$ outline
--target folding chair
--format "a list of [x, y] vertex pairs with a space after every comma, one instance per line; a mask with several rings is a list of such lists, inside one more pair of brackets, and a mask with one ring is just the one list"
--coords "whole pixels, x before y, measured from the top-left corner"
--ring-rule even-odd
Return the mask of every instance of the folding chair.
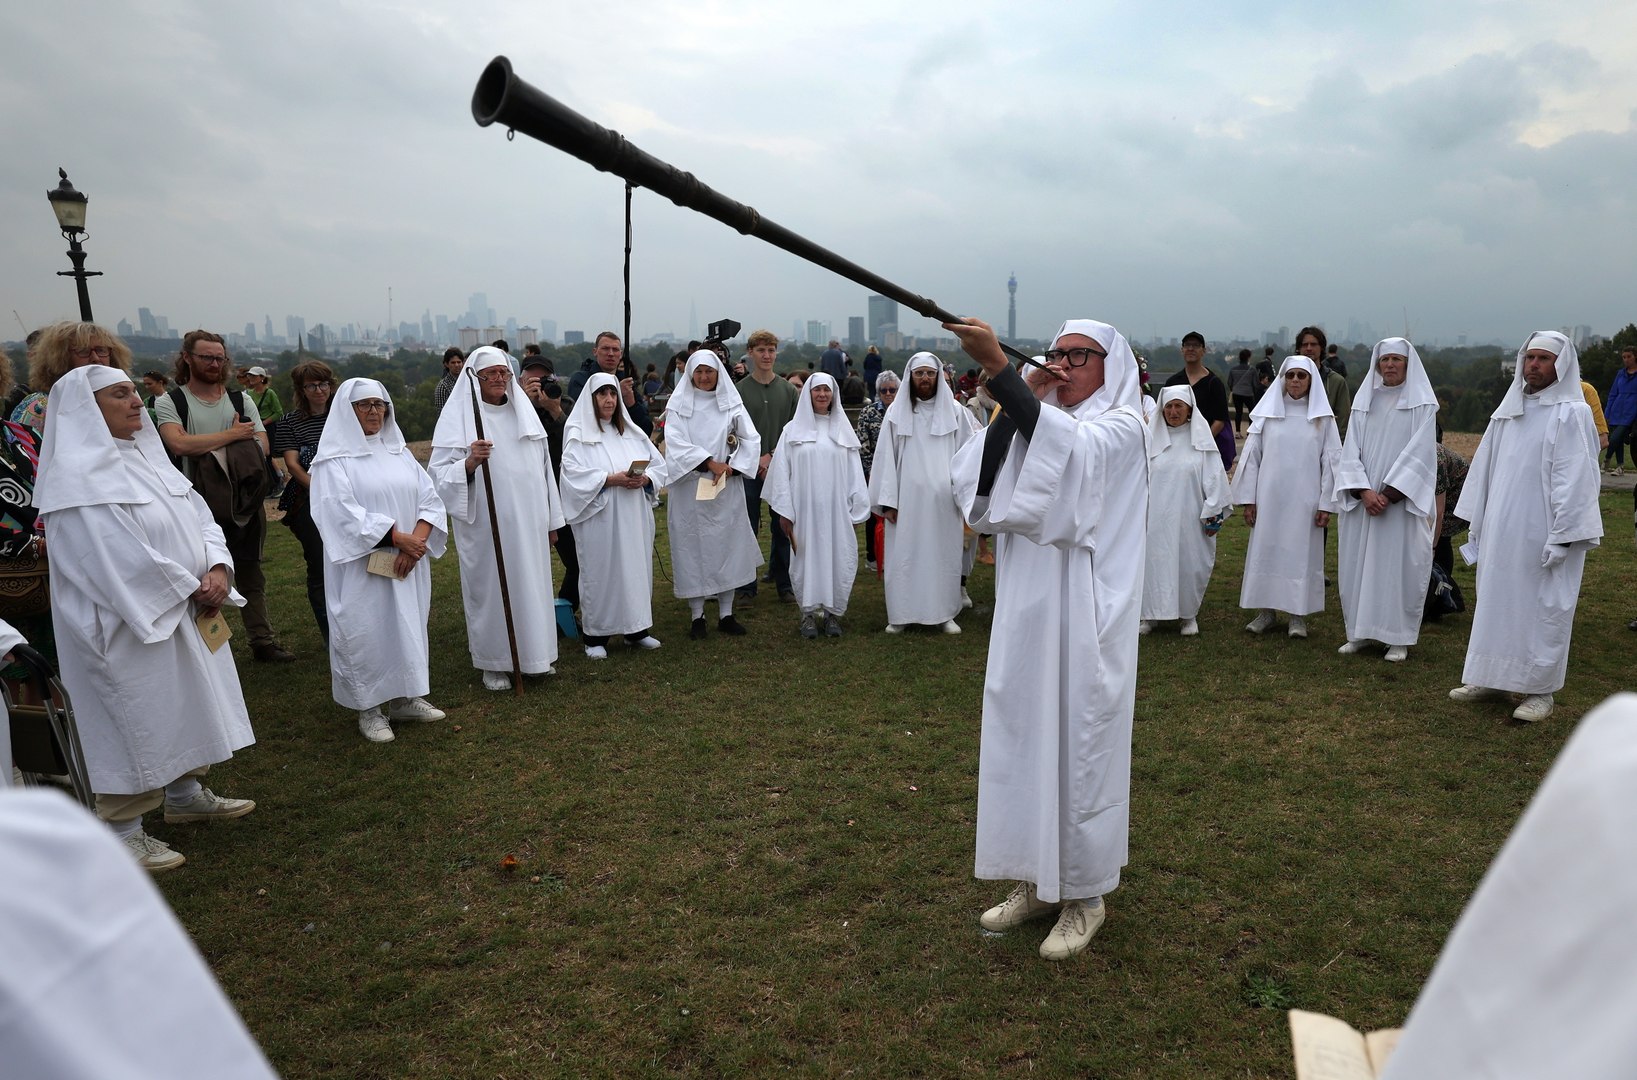
[[32, 647], [20, 643], [12, 649], [12, 657], [29, 670], [29, 680], [37, 689], [45, 705], [22, 705], [13, 700], [10, 688], [0, 685], [9, 717], [14, 765], [22, 772], [25, 783], [35, 785], [60, 782], [56, 778], [64, 777], [77, 800], [94, 812], [94, 798], [70, 701], [51, 664]]

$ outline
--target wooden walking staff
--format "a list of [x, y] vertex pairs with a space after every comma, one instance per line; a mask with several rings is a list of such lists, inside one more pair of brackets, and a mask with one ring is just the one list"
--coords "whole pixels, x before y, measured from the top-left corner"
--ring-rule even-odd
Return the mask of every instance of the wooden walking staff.
[[[512, 665], [512, 680], [514, 696], [523, 696], [523, 682], [502, 544], [499, 528], [489, 463], [487, 458], [478, 465], [481, 471], [499, 580], [501, 598]], [[484, 440], [485, 436], [481, 416], [481, 401], [476, 384], [476, 372], [472, 370], [469, 388], [471, 394], [475, 432], [478, 440]]]

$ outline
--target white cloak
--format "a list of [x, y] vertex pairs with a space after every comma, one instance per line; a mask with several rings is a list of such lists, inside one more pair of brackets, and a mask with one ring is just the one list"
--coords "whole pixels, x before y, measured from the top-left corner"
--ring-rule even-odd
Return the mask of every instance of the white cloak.
[[[510, 405], [490, 405], [480, 402], [485, 439], [495, 444], [487, 465], [492, 478], [520, 668], [524, 674], [541, 674], [551, 668], [559, 655], [549, 534], [565, 525], [562, 501], [551, 468], [546, 437], [526, 437]], [[467, 474], [468, 445], [434, 447], [428, 469], [443, 504], [451, 518], [460, 565], [462, 594], [472, 666], [482, 671], [509, 672], [513, 669], [482, 468]], [[447, 407], [439, 422], [451, 414]]]
[[[845, 614], [858, 568], [858, 542], [855, 526], [869, 517], [869, 497], [858, 448], [841, 445], [823, 436], [807, 441], [792, 441], [788, 428], [775, 451], [764, 483], [763, 497], [774, 513], [792, 522], [791, 584], [801, 610], [819, 608], [836, 615]], [[841, 407], [838, 398], [831, 408], [839, 414]]]
[[329, 619], [333, 698], [343, 708], [366, 710], [400, 697], [421, 697], [429, 692], [429, 645], [427, 631], [431, 589], [431, 563], [423, 558], [403, 580], [367, 573], [367, 558], [380, 548], [380, 541], [393, 529], [410, 533], [422, 519], [434, 527], [426, 540], [429, 556], [441, 558], [447, 545], [447, 515], [429, 476], [407, 451], [390, 453], [377, 435], [364, 440], [376, 451], [369, 454], [316, 460], [310, 470], [312, 514], [324, 544], [326, 605]]
[[[627, 418], [623, 435], [608, 425], [594, 442], [567, 435], [561, 465], [562, 494], [569, 523], [573, 528], [580, 562], [581, 619], [584, 633], [595, 638], [646, 631], [652, 626], [653, 547], [655, 532], [653, 509], [658, 503], [657, 488], [666, 481], [666, 466], [641, 430]], [[647, 474], [655, 486], [641, 489], [605, 487], [608, 475], [627, 470], [634, 460], [650, 460]], [[582, 399], [590, 405], [591, 395], [582, 391]]]
[[[913, 403], [907, 371], [903, 388], [881, 424], [868, 487], [871, 512], [879, 514], [888, 507], [897, 509], [897, 522], [886, 521], [881, 559], [888, 623], [938, 625], [955, 618], [962, 609], [961, 580], [969, 565], [964, 560], [964, 521], [954, 496], [950, 467], [957, 452], [978, 430], [970, 412], [951, 403], [942, 416], [934, 410], [940, 400]], [[940, 379], [939, 397], [950, 396], [945, 380]]]
[[1216, 555], [1217, 537], [1204, 531], [1203, 523], [1231, 508], [1231, 496], [1220, 453], [1213, 442], [1208, 451], [1195, 448], [1190, 424], [1167, 429], [1158, 437], [1168, 440], [1168, 448], [1150, 459], [1147, 540], [1141, 611], [1143, 620], [1191, 619], [1197, 616], [1213, 571]]
[[[1256, 505], [1256, 523], [1249, 539], [1240, 602], [1241, 608], [1274, 609], [1297, 616], [1324, 610], [1324, 531], [1313, 523], [1317, 511], [1335, 511], [1333, 469], [1340, 447], [1334, 417], [1328, 414], [1311, 421], [1297, 412], [1285, 417], [1267, 417], [1254, 423], [1236, 465], [1232, 488], [1235, 505]], [[1321, 388], [1308, 391], [1323, 397]], [[1283, 394], [1277, 386], [1269, 392]]]
[[[148, 502], [83, 505], [54, 510], [45, 519], [51, 563], [51, 600], [60, 676], [72, 700], [93, 790], [103, 794], [138, 794], [158, 789], [193, 769], [223, 761], [254, 740], [230, 646], [210, 653], [194, 623], [198, 608], [190, 598], [212, 566], [233, 566], [223, 535], [202, 498], [190, 489], [175, 496], [132, 442], [116, 440], [131, 488]], [[233, 592], [229, 602], [242, 606], [244, 599]]]
[[[1550, 401], [1527, 395], [1516, 418], [1493, 417], [1475, 454], [1456, 513], [1471, 522], [1469, 543], [1462, 548], [1463, 557], [1477, 564], [1477, 596], [1462, 679], [1464, 683], [1526, 694], [1554, 693], [1565, 684], [1571, 632], [1587, 549], [1596, 545], [1603, 532], [1599, 506], [1598, 441], [1591, 413], [1575, 386], [1576, 400]], [[1550, 570], [1541, 566], [1546, 544], [1567, 545], [1566, 558]]]
[[[1397, 407], [1405, 387], [1373, 387], [1369, 411], [1353, 410], [1334, 479], [1339, 531], [1338, 585], [1347, 640], [1374, 640], [1387, 645], [1414, 645], [1418, 640], [1432, 564], [1436, 476], [1436, 404]], [[1381, 492], [1390, 485], [1406, 497], [1371, 517], [1353, 491], [1364, 488]]]

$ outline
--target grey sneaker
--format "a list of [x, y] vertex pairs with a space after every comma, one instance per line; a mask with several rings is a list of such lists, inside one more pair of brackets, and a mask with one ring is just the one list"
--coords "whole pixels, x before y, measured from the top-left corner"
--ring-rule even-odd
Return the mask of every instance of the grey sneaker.
[[1459, 702], [1475, 702], [1493, 699], [1501, 696], [1501, 691], [1491, 688], [1470, 684], [1464, 684], [1448, 692], [1450, 699]]
[[482, 684], [484, 689], [491, 691], [506, 691], [512, 689], [512, 682], [509, 674], [503, 672], [491, 671], [482, 671]]
[[151, 837], [143, 831], [139, 831], [125, 838], [123, 842], [135, 857], [142, 868], [154, 873], [158, 873], [177, 868], [185, 863], [186, 859], [182, 854], [171, 849], [168, 844]]
[[[447, 714], [433, 706], [422, 697], [396, 699], [391, 705], [389, 713], [390, 720], [403, 720], [425, 722], [431, 722], [445, 719]], [[510, 679], [508, 675], [506, 688], [510, 689]]]
[[1309, 634], [1304, 616], [1291, 615], [1289, 620], [1288, 631], [1288, 636], [1294, 638], [1306, 638]]
[[1245, 628], [1253, 634], [1263, 634], [1275, 624], [1276, 619], [1273, 610], [1263, 609]]
[[842, 628], [838, 618], [834, 613], [826, 613], [824, 617], [823, 627], [823, 631], [826, 636], [834, 637], [838, 637], [842, 635]]
[[1100, 897], [1089, 900], [1073, 900], [1064, 904], [1058, 921], [1039, 949], [1040, 957], [1050, 961], [1064, 960], [1084, 950], [1105, 920], [1106, 908]]
[[818, 635], [818, 630], [815, 613], [805, 612], [800, 617], [799, 630], [802, 637], [808, 639], [815, 639]]
[[1063, 906], [1059, 903], [1049, 903], [1038, 900], [1035, 884], [1027, 882], [1020, 882], [1006, 900], [984, 912], [980, 917], [980, 926], [995, 933], [1010, 930], [1027, 922], [1056, 912]]
[[256, 805], [253, 800], [224, 798], [216, 795], [209, 789], [202, 787], [196, 795], [186, 803], [174, 804], [167, 799], [164, 810], [164, 819], [167, 824], [175, 824], [232, 819], [244, 816], [254, 810]]
[[378, 706], [370, 709], [360, 711], [358, 723], [360, 733], [369, 741], [379, 743], [392, 742], [395, 736], [386, 717]]
[[1512, 714], [1515, 719], [1527, 722], [1538, 722], [1549, 718], [1554, 709], [1554, 699], [1552, 694], [1538, 694], [1525, 697]]

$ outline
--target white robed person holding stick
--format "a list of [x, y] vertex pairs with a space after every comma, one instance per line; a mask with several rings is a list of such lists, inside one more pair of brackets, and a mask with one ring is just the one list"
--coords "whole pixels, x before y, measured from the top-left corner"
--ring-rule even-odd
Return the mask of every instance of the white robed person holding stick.
[[509, 357], [496, 347], [484, 346], [471, 353], [437, 421], [428, 470], [451, 519], [457, 547], [470, 656], [486, 690], [513, 690], [514, 659], [522, 675], [553, 674], [558, 651], [550, 546], [565, 521], [561, 496], [551, 468], [547, 433], [534, 407], [513, 379]]
[[690, 604], [690, 638], [703, 639], [708, 634], [704, 614], [707, 599], [718, 601], [718, 631], [737, 636], [747, 632], [734, 616], [735, 590], [753, 582], [763, 557], [748, 518], [743, 478], [758, 475], [762, 443], [735, 385], [714, 350], [702, 349], [693, 352], [666, 406], [664, 431], [667, 471], [670, 477], [667, 504], [674, 595]]
[[984, 929], [1000, 933], [1045, 915], [1058, 917], [1039, 954], [1060, 961], [1085, 949], [1105, 918], [1104, 896], [1118, 885], [1128, 849], [1130, 759], [1148, 494], [1148, 466], [1138, 364], [1125, 338], [1107, 323], [1070, 320], [1055, 334], [1043, 369], [1031, 367], [1027, 383], [1007, 362], [991, 327], [975, 319], [945, 325], [989, 375], [988, 389], [1003, 410], [979, 438], [966, 443], [952, 465], [956, 496], [972, 529], [996, 536], [996, 602], [985, 681], [978, 781], [975, 875], [982, 880], [1018, 880], [1011, 896], [979, 918]]

